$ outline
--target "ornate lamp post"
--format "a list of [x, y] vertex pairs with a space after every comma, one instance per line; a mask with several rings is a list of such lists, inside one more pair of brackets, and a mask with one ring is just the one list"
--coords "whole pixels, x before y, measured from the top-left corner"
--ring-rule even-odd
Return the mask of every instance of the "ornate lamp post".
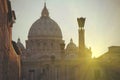
[[78, 39], [79, 43], [79, 55], [80, 57], [85, 55], [85, 31], [84, 26], [86, 18], [80, 17], [82, 18], [77, 18], [78, 26], [79, 27], [78, 31], [79, 37], [78, 35], [79, 39], [79, 41]]

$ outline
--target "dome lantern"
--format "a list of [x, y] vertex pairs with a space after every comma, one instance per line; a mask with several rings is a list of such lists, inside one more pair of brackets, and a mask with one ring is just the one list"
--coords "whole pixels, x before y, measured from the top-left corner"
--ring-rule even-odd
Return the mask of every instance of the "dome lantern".
[[21, 42], [19, 37], [17, 41], [17, 42]]
[[70, 40], [70, 43], [73, 43], [72, 37]]
[[46, 1], [44, 4], [44, 7], [41, 14], [43, 18], [44, 17], [48, 17], [49, 15], [49, 14], [48, 10], [46, 6]]

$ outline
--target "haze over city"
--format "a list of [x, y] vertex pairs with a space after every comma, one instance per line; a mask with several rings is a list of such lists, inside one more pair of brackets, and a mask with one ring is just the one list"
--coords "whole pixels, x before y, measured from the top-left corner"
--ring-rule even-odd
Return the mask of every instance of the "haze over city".
[[[49, 11], [50, 17], [56, 21], [60, 27], [62, 31], [63, 36], [63, 40], [65, 40], [65, 43], [68, 44], [71, 38], [72, 38], [76, 45], [78, 45], [78, 27], [77, 18], [80, 17], [86, 17], [85, 30], [86, 46], [92, 48], [93, 55], [97, 57], [98, 56], [106, 52], [108, 47], [114, 45], [120, 45], [120, 40], [119, 36], [120, 32], [120, 15], [119, 17], [120, 11], [120, 4], [119, 6], [120, 1], [118, 0], [91, 0], [93, 1], [87, 0], [56, 0], [50, 1], [52, 0], [47, 0], [46, 3], [46, 5]], [[13, 40], [17, 41], [18, 37], [20, 37], [22, 42], [25, 46], [25, 40], [27, 40], [28, 34], [28, 32], [32, 24], [41, 16], [41, 12], [43, 8], [44, 4], [44, 0], [13, 0], [11, 1], [12, 5], [12, 8], [15, 10], [17, 19], [16, 22], [13, 27]]]

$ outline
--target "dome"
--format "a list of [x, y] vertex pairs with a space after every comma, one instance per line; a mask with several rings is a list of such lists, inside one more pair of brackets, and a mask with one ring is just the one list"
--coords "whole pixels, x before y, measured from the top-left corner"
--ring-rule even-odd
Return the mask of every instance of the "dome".
[[71, 39], [69, 44], [67, 45], [66, 50], [68, 50], [68, 51], [77, 49], [76, 45], [74, 44], [72, 39]]
[[25, 48], [21, 42], [19, 37], [17, 43], [17, 44], [17, 45], [20, 49], [22, 52], [23, 53], [25, 49]]
[[66, 58], [69, 59], [76, 59], [78, 55], [78, 53], [76, 45], [74, 44], [72, 39], [71, 39], [69, 44], [67, 45], [66, 50]]
[[72, 39], [71, 39], [69, 44], [67, 45], [66, 50], [66, 54], [76, 54], [77, 52], [77, 48], [75, 44], [74, 44]]
[[60, 28], [56, 22], [49, 17], [49, 13], [46, 7], [46, 4], [45, 4], [41, 14], [41, 16], [38, 20], [33, 23], [29, 31], [28, 38], [30, 39], [43, 38], [47, 37], [45, 38], [57, 38], [62, 39], [62, 33]]

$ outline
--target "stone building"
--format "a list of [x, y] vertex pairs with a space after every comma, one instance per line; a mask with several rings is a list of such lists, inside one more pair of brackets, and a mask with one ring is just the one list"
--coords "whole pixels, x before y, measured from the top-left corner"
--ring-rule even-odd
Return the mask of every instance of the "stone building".
[[19, 49], [14, 41], [12, 41], [12, 27], [15, 20], [16, 19], [14, 11], [11, 8], [11, 4], [9, 0], [0, 0], [0, 80], [20, 80], [20, 63], [21, 65], [20, 60], [20, 53]]
[[110, 46], [108, 49], [108, 51], [98, 58], [97, 57], [94, 61], [95, 64], [96, 62], [97, 66], [95, 66], [94, 71], [97, 71], [94, 73], [98, 74], [96, 76], [96, 80], [98, 79], [99, 80], [120, 80], [120, 75], [119, 77], [120, 73], [120, 46]]
[[[86, 59], [88, 59], [85, 55], [83, 57], [79, 54], [87, 54], [89, 55], [89, 59], [91, 58], [91, 50], [85, 47], [85, 42], [83, 47], [82, 45], [82, 49], [84, 49], [83, 53], [79, 53], [79, 51], [81, 51], [74, 43], [72, 39], [71, 39], [69, 44], [68, 44], [65, 49], [65, 44], [62, 36], [62, 32], [59, 25], [50, 17], [48, 10], [45, 2], [44, 7], [41, 13], [41, 17], [36, 21], [33, 23], [29, 31], [28, 36], [28, 40], [26, 40], [26, 46], [25, 51], [23, 51], [22, 58], [22, 80], [77, 80], [83, 77], [81, 77], [82, 72], [84, 72], [82, 68], [86, 63]], [[24, 50], [24, 47], [20, 41], [20, 38], [17, 43], [18, 44], [19, 42], [19, 45], [18, 45], [21, 49], [22, 50]], [[81, 34], [81, 31], [84, 32], [82, 28], [82, 29], [79, 34], [82, 35], [82, 36], [80, 40], [84, 41], [84, 39], [82, 37], [84, 37], [84, 33]], [[80, 43], [82, 43], [81, 41]], [[82, 80], [84, 79], [80, 79]]]
[[100, 60], [104, 62], [113, 63], [120, 63], [120, 58], [119, 60], [120, 56], [120, 46], [110, 46], [108, 49], [108, 51], [106, 53], [99, 57]]

